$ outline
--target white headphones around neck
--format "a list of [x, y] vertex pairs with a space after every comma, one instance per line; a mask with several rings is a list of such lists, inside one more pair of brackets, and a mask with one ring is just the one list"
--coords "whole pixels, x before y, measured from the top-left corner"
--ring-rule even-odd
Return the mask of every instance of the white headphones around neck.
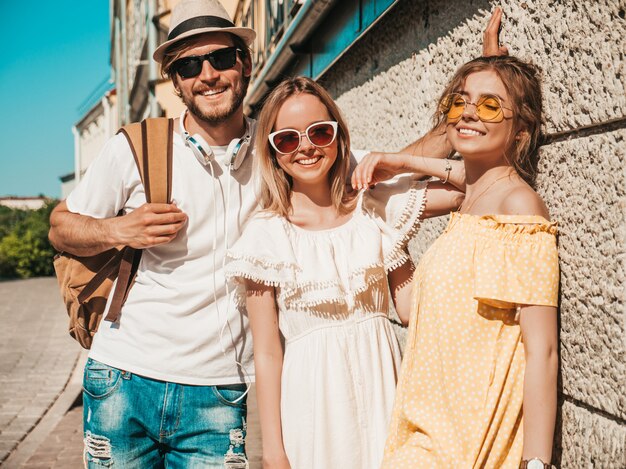
[[231, 170], [237, 170], [243, 162], [247, 154], [250, 147], [251, 137], [251, 127], [247, 118], [245, 118], [246, 128], [244, 136], [240, 138], [236, 138], [231, 141], [227, 148], [223, 161], [217, 159], [210, 145], [206, 142], [202, 136], [198, 134], [190, 135], [184, 125], [184, 121], [187, 111], [185, 109], [180, 116], [180, 132], [183, 138], [199, 162], [204, 166], [209, 165], [212, 160], [217, 162], [225, 166], [229, 166]]
[[[228, 224], [226, 218], [227, 214], [230, 213], [231, 177], [227, 177], [227, 189], [222, 194], [224, 204], [223, 217], [223, 226], [218, 221], [218, 213], [217, 204], [219, 191], [215, 179], [215, 167], [211, 164], [213, 161], [228, 168], [229, 173], [236, 170], [240, 167], [250, 150], [251, 135], [253, 125], [249, 119], [244, 116], [246, 127], [244, 137], [233, 139], [228, 146], [224, 157], [218, 159], [210, 146], [199, 134], [190, 135], [183, 124], [187, 111], [186, 109], [180, 116], [180, 132], [186, 144], [191, 150], [199, 162], [210, 171], [213, 191], [214, 227], [212, 256], [213, 268], [213, 295], [218, 321], [222, 321], [217, 293], [218, 289], [216, 280], [217, 262], [216, 258], [218, 233], [220, 226], [225, 227], [224, 234], [224, 248], [229, 249], [228, 236]], [[220, 329], [219, 344], [225, 357], [227, 353], [222, 344], [222, 336], [228, 325], [228, 317], [230, 306], [230, 298], [229, 300], [224, 321]], [[235, 404], [243, 399], [250, 389], [250, 385], [246, 382], [246, 392], [230, 403]], [[235, 363], [241, 368], [246, 378], [250, 379], [249, 373], [236, 358]], [[227, 282], [225, 283], [226, 297], [230, 297], [231, 293]], [[226, 258], [224, 254], [220, 268], [224, 269]], [[236, 350], [235, 342], [231, 331], [231, 342]]]

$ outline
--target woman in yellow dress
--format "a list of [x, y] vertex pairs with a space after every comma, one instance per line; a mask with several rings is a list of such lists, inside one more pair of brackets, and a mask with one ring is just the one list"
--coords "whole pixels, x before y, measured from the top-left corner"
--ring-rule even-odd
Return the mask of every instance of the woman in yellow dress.
[[[556, 413], [558, 269], [555, 222], [551, 222], [545, 204], [531, 186], [536, 173], [537, 150], [541, 121], [541, 91], [537, 68], [516, 58], [503, 56], [476, 59], [462, 66], [444, 91], [436, 124], [444, 127], [452, 147], [463, 157], [467, 182], [465, 200], [457, 212], [452, 213], [447, 228], [424, 255], [416, 270], [408, 337], [383, 464], [384, 469], [417, 468], [545, 468], [550, 467]], [[372, 154], [355, 170], [353, 185], [373, 184], [393, 174], [415, 170], [414, 156]]]

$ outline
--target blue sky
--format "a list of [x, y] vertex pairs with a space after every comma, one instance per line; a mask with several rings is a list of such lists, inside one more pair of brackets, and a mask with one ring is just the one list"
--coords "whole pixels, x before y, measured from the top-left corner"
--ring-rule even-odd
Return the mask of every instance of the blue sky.
[[109, 28], [109, 0], [62, 0], [53, 2], [37, 0], [0, 0], [0, 11], [4, 24], [0, 30], [0, 43], [4, 51], [0, 66], [0, 102], [2, 117], [0, 128], [0, 196], [34, 196], [42, 194], [54, 197], [60, 197], [60, 176], [72, 172], [74, 146], [71, 128], [81, 117], [78, 108], [103, 81], [110, 77], [109, 54], [110, 45]]

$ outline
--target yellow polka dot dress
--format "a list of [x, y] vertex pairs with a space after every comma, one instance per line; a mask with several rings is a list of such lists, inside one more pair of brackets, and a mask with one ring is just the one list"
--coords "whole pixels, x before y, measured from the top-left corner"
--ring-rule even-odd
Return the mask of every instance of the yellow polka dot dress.
[[523, 440], [522, 408], [525, 359], [517, 309], [518, 305], [539, 305], [558, 306], [558, 259], [556, 241], [556, 224], [537, 216], [499, 215], [481, 216], [453, 213], [447, 228], [425, 254], [417, 268], [408, 338], [383, 463], [384, 469], [419, 468], [518, 468], [521, 460]]

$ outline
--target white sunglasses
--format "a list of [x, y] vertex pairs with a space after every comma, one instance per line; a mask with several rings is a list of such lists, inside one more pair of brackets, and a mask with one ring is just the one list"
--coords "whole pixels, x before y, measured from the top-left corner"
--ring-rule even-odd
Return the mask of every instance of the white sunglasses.
[[334, 141], [337, 135], [338, 123], [335, 121], [324, 121], [314, 123], [307, 127], [305, 131], [301, 132], [295, 129], [284, 129], [271, 133], [268, 138], [271, 145], [277, 153], [284, 154], [290, 154], [295, 152], [301, 147], [302, 141], [302, 137], [306, 136], [307, 140], [313, 145], [317, 147], [325, 147], [331, 145]]

